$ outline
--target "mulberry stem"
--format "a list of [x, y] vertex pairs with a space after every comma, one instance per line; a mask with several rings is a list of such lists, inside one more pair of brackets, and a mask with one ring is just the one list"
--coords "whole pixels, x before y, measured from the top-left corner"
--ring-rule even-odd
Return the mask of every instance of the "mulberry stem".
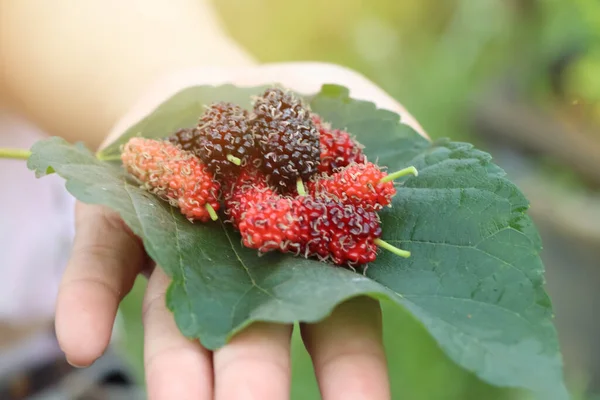
[[31, 153], [31, 151], [24, 149], [23, 149], [0, 148], [0, 158], [13, 159], [22, 160], [26, 160], [30, 157]]
[[240, 166], [242, 161], [241, 160], [241, 159], [230, 154], [227, 154], [226, 159], [227, 157], [227, 160], [234, 164], [238, 166]]
[[304, 196], [306, 195], [306, 191], [302, 180], [301, 178], [298, 178], [296, 182], [296, 185], [297, 191], [300, 196]]
[[96, 156], [97, 159], [101, 161], [121, 161], [121, 156], [120, 154], [110, 155], [104, 155], [101, 153], [97, 153]]
[[416, 168], [413, 166], [411, 166], [395, 172], [391, 174], [389, 174], [380, 180], [380, 183], [383, 183], [391, 181], [399, 178], [403, 176], [411, 174], [415, 176], [418, 176], [418, 172]]
[[205, 208], [209, 214], [212, 220], [214, 221], [218, 220], [218, 216], [216, 212], [212, 206], [208, 203], [206, 203], [205, 206]]
[[374, 243], [380, 247], [385, 249], [401, 257], [405, 258], [409, 258], [411, 255], [410, 251], [403, 250], [396, 247], [381, 239], [378, 238], [374, 240]]

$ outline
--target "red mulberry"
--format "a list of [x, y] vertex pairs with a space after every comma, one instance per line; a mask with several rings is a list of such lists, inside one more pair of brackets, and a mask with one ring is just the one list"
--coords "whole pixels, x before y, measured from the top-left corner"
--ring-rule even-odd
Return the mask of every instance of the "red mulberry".
[[188, 219], [204, 221], [216, 217], [215, 211], [219, 209], [218, 195], [221, 185], [213, 179], [213, 175], [192, 153], [185, 151], [166, 141], [160, 141], [136, 137], [131, 139], [124, 145], [121, 157], [123, 164], [129, 172], [143, 183], [143, 187], [174, 206], [178, 207]]
[[250, 207], [259, 202], [263, 202], [275, 194], [273, 190], [269, 188], [265, 176], [260, 172], [254, 169], [247, 168], [242, 171], [239, 176], [227, 183], [224, 192], [225, 213], [229, 215], [230, 221], [237, 227], [243, 215]]
[[316, 197], [322, 198], [322, 197], [335, 199], [345, 204], [351, 204], [369, 211], [378, 210], [390, 204], [392, 198], [396, 193], [393, 182], [381, 182], [382, 179], [388, 175], [376, 165], [367, 161], [367, 163], [354, 163], [329, 176], [321, 176], [308, 184], [309, 192]]
[[[380, 237], [382, 232], [379, 219], [376, 213], [348, 204], [343, 204], [333, 200], [325, 199], [315, 199], [309, 196], [299, 198], [299, 204], [295, 210], [295, 216], [301, 227], [309, 228], [303, 230], [299, 229], [295, 231], [303, 242], [305, 255], [318, 257], [323, 260], [330, 260], [339, 265], [347, 264], [352, 265], [365, 264], [375, 261], [377, 254], [376, 240]], [[301, 236], [308, 233], [307, 237]]]
[[297, 242], [298, 238], [298, 221], [294, 219], [293, 210], [294, 200], [288, 197], [283, 197], [275, 194], [261, 201], [250, 204], [243, 217], [240, 221], [238, 227], [242, 237], [243, 244], [247, 247], [257, 249], [261, 252], [267, 252], [273, 250], [288, 251], [289, 242]]
[[362, 145], [352, 138], [349, 133], [338, 129], [332, 129], [329, 125], [325, 123], [317, 116], [313, 114], [313, 121], [319, 131], [320, 141], [320, 151], [321, 149], [319, 172], [332, 173], [338, 169], [354, 163], [362, 163], [366, 161], [366, 158], [362, 151]]

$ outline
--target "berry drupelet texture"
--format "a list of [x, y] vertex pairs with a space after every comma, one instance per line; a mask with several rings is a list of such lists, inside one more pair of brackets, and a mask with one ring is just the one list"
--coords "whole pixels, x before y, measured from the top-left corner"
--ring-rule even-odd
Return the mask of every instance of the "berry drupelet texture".
[[380, 221], [376, 213], [353, 206], [326, 199], [316, 199], [309, 196], [293, 198], [273, 194], [259, 201], [250, 204], [238, 226], [245, 247], [258, 249], [261, 253], [275, 250], [286, 253], [293, 253], [307, 257], [316, 257], [323, 261], [330, 261], [339, 265], [360, 265], [372, 262], [376, 259], [378, 247], [375, 242], [381, 235]]
[[197, 137], [197, 133], [194, 128], [181, 128], [171, 135], [167, 140], [173, 144], [178, 146], [183, 150], [188, 151], [195, 154], [196, 142]]
[[236, 228], [244, 214], [249, 208], [255, 204], [266, 200], [275, 194], [268, 184], [265, 176], [258, 170], [251, 168], [246, 168], [241, 171], [239, 176], [226, 180], [224, 185], [223, 194], [225, 209], [225, 213], [229, 216], [229, 220]]
[[224, 191], [224, 201], [229, 221], [240, 231], [243, 244], [247, 247], [257, 249], [261, 252], [276, 250], [283, 252], [299, 252], [300, 246], [297, 239], [299, 226], [298, 221], [293, 219], [293, 210], [298, 200], [289, 197], [285, 197], [277, 193], [270, 187], [264, 174], [255, 168], [247, 168], [242, 171], [238, 177], [227, 182]]
[[193, 129], [181, 129], [171, 136], [171, 141], [186, 150], [191, 151], [195, 154], [217, 175], [226, 175], [233, 174], [239, 171], [241, 165], [245, 165], [250, 157], [255, 154], [255, 141], [248, 124], [249, 116], [247, 111], [236, 105], [226, 102], [221, 102], [210, 105], [200, 119], [198, 125]]
[[259, 202], [252, 203], [245, 212], [244, 216], [240, 222], [238, 227], [242, 237], [243, 244], [247, 247], [257, 249], [261, 252], [267, 252], [273, 250], [278, 250], [284, 252], [288, 251], [291, 242], [298, 243], [298, 221], [294, 219], [293, 212], [295, 200], [275, 194]]
[[361, 163], [366, 161], [366, 158], [362, 151], [363, 147], [360, 143], [353, 139], [349, 133], [345, 131], [337, 129], [333, 129], [327, 124], [317, 115], [312, 115], [313, 122], [319, 131], [320, 141], [320, 150], [321, 150], [319, 171], [325, 173], [333, 173], [338, 169], [353, 163]]
[[356, 206], [327, 199], [316, 199], [309, 196], [299, 198], [299, 204], [295, 210], [295, 217], [299, 222], [301, 229], [296, 229], [306, 256], [316, 256], [322, 260], [330, 260], [337, 265], [360, 265], [375, 261], [378, 248], [374, 241], [380, 237], [382, 232], [378, 215], [372, 211], [368, 211]]
[[277, 88], [268, 88], [262, 95], [257, 97], [254, 102], [254, 111], [260, 115], [266, 115], [271, 119], [279, 119], [283, 120], [298, 119], [302, 120], [310, 117], [310, 112], [300, 99], [295, 96], [292, 92], [287, 91]]
[[256, 99], [251, 124], [253, 133], [262, 158], [262, 169], [271, 184], [281, 190], [285, 191], [295, 186], [297, 179], [307, 180], [317, 172], [320, 164], [320, 150], [319, 133], [313, 122], [308, 109], [304, 107], [301, 101], [297, 99], [290, 93], [277, 89], [268, 89], [264, 94]]
[[363, 163], [353, 163], [341, 169], [337, 172], [333, 174], [319, 176], [308, 184], [308, 189], [311, 194], [318, 198], [329, 198], [337, 200], [345, 204], [350, 204], [368, 211], [377, 211], [390, 204], [392, 199], [396, 192], [393, 182], [381, 182], [381, 180], [388, 175], [376, 165], [369, 162]]
[[220, 185], [214, 178], [212, 173], [192, 153], [183, 150], [169, 142], [135, 137], [129, 140], [123, 147], [121, 157], [123, 163], [128, 172], [142, 182], [144, 188], [179, 208], [188, 219], [204, 221], [211, 219], [211, 213], [219, 209], [219, 204], [218, 200]]

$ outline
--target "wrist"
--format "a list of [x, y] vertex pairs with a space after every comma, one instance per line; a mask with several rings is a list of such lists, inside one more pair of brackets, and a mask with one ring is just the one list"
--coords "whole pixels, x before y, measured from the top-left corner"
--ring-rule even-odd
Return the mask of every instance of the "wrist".
[[3, 93], [3, 102], [13, 107], [48, 134], [61, 136], [70, 141], [82, 141], [92, 148], [97, 148], [116, 121], [124, 115], [147, 88], [161, 76], [186, 68], [206, 66], [250, 65], [253, 61], [250, 56], [228, 37], [209, 1], [203, 0], [153, 0], [142, 2], [120, 2], [116, 13], [114, 6], [99, 1], [81, 2], [72, 7], [64, 0], [49, 3], [9, 2], [2, 8], [1, 56], [3, 67], [0, 72], [0, 88]]

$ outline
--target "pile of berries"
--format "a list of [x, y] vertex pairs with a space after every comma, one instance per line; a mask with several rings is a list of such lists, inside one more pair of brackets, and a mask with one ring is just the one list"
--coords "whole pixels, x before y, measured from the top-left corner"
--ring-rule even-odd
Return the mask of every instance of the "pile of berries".
[[389, 174], [365, 158], [362, 147], [348, 132], [332, 128], [293, 94], [277, 88], [270, 88], [254, 100], [253, 108], [250, 112], [232, 103], [217, 103], [209, 106], [194, 128], [177, 130], [166, 141], [133, 137], [123, 146], [121, 158], [126, 169], [147, 190], [176, 207], [191, 221], [218, 220], [217, 211], [222, 210], [225, 217], [240, 233], [243, 245], [261, 252], [279, 251], [332, 262], [339, 265], [362, 265], [375, 261], [379, 246], [407, 258], [411, 253], [392, 246], [381, 239], [382, 230], [377, 212], [390, 204], [396, 192], [393, 180], [409, 174], [418, 175], [414, 166]]

